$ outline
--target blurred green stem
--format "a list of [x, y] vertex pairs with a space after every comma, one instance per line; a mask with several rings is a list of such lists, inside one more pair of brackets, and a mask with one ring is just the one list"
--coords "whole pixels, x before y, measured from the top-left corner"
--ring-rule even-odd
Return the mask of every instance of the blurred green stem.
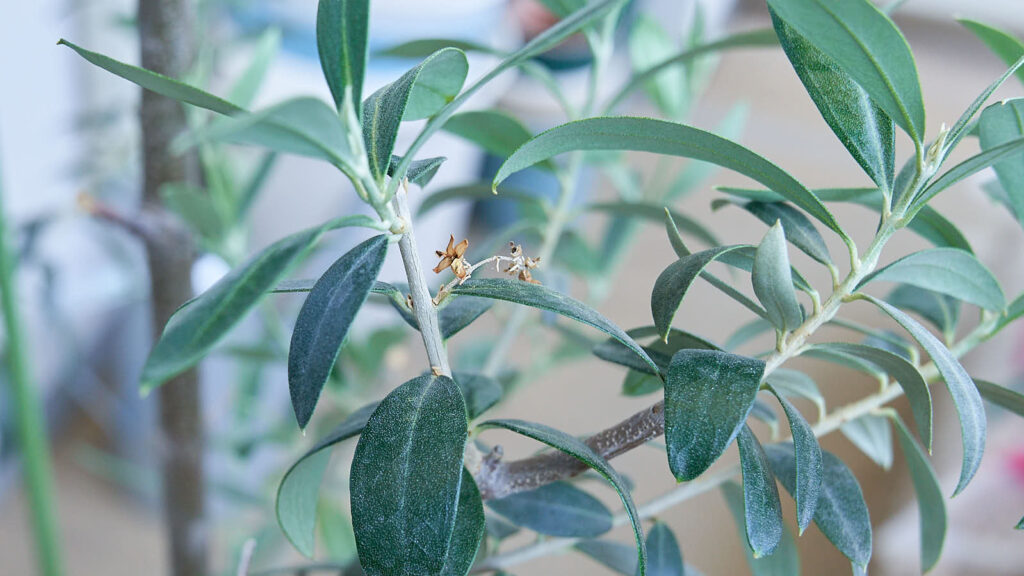
[[3, 205], [3, 187], [0, 181], [0, 297], [7, 339], [6, 355], [9, 371], [9, 378], [14, 406], [13, 412], [23, 464], [23, 477], [29, 500], [40, 573], [49, 576], [56, 576], [64, 573], [56, 519], [53, 491], [53, 474], [44, 414], [38, 392], [33, 384], [18, 308], [15, 288], [16, 258], [9, 243], [9, 235]]

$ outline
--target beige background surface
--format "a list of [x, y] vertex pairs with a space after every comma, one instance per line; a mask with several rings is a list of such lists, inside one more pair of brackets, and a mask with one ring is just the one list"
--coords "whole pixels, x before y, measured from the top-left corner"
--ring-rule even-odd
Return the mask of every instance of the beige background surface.
[[[742, 142], [776, 162], [810, 186], [865, 185], [866, 179], [820, 119], [780, 50], [731, 52], [723, 61], [708, 98], [701, 104], [698, 125], [710, 128], [735, 103], [742, 100], [750, 105], [750, 120]], [[61, 450], [58, 455], [59, 506], [71, 574], [112, 576], [162, 573], [164, 555], [158, 516], [88, 474]], [[946, 555], [935, 574], [1010, 574], [1014, 571], [993, 564], [1008, 556], [1017, 570], [1024, 565], [1024, 548], [1019, 535], [1006, 530], [1024, 514], [1024, 488], [1010, 480], [1003, 456], [1020, 449], [1021, 425], [1004, 421], [994, 421], [988, 456], [975, 484], [964, 495], [951, 502], [952, 527]], [[622, 372], [590, 359], [554, 371], [508, 401], [495, 415], [527, 417], [576, 434], [597, 430], [648, 404], [651, 398], [623, 400], [618, 394]], [[903, 25], [917, 57], [928, 111], [928, 132], [934, 135], [941, 123], [951, 124], [977, 93], [1003, 71], [1002, 65], [964, 31], [910, 20]], [[945, 193], [935, 205], [960, 224], [983, 261], [990, 263], [1011, 296], [1021, 291], [1023, 236], [1011, 218], [987, 199], [977, 186], [984, 178], [974, 178]], [[712, 492], [661, 515], [677, 532], [688, 562], [713, 576], [747, 573], [736, 529], [718, 492]], [[648, 293], [657, 275], [674, 257], [661, 229], [652, 226], [642, 233], [601, 312], [625, 327], [649, 323]], [[850, 464], [863, 485], [875, 526], [880, 526], [910, 500], [910, 484], [898, 457], [894, 469], [886, 474], [852, 448], [840, 435], [831, 435], [822, 443]], [[696, 286], [677, 317], [677, 324], [721, 342], [746, 317], [740, 308], [705, 286]], [[25, 526], [25, 502], [18, 497], [0, 516], [0, 576], [31, 574], [31, 546]], [[912, 573], [917, 562], [916, 512], [911, 508], [890, 532], [892, 545], [883, 545], [878, 537], [871, 574], [896, 575]], [[702, 190], [679, 207], [710, 222], [718, 234], [730, 242], [757, 242], [765, 228], [738, 209], [710, 213], [711, 190]], [[641, 503], [674, 487], [660, 451], [643, 447], [614, 462], [639, 483], [635, 498]], [[1013, 329], [968, 357], [966, 365], [976, 375], [1004, 381], [1014, 372], [1021, 331]], [[935, 459], [947, 493], [951, 493], [959, 463], [959, 443], [955, 417], [943, 393], [938, 393]], [[799, 540], [805, 575], [846, 574], [849, 565], [813, 527]], [[871, 382], [822, 364], [802, 364], [815, 378], [833, 406], [870, 391]], [[609, 574], [590, 560], [571, 554], [516, 568], [517, 575]], [[863, 242], [875, 224], [869, 212], [855, 208], [836, 208], [837, 215]], [[487, 438], [505, 445], [508, 456], [525, 455], [535, 447], [491, 432]], [[906, 234], [893, 242], [888, 258], [925, 244]], [[882, 324], [880, 316], [865, 305], [851, 305], [848, 312], [863, 322]], [[721, 172], [711, 180], [715, 184], [747, 184], [743, 178]], [[759, 14], [746, 14], [737, 27], [747, 28], [765, 23]], [[634, 155], [633, 162], [651, 172], [655, 160], [649, 155]], [[513, 358], [528, 364], [529, 346], [520, 346]], [[419, 356], [414, 353], [403, 372], [417, 372]], [[1018, 84], [1000, 92], [1003, 96], [1023, 94]], [[847, 338], [845, 334], [825, 331], [819, 338]], [[616, 504], [614, 494], [597, 489], [610, 505]], [[471, 328], [481, 333], [495, 328], [493, 322]], [[783, 496], [785, 509], [792, 523], [792, 501]], [[844, 254], [839, 244], [829, 239], [834, 255]], [[620, 529], [613, 537], [626, 542], [630, 534]], [[827, 280], [823, 274], [809, 274], [812, 283]], [[807, 270], [815, 270], [806, 260], [795, 260]], [[722, 461], [733, 462], [736, 456], [731, 450]]]

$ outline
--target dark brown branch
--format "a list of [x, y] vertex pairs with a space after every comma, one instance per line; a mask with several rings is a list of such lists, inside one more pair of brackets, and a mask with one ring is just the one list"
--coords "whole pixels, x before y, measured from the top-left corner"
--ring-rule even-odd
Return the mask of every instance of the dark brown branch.
[[[485, 458], [475, 479], [484, 500], [500, 498], [515, 493], [532, 489], [577, 475], [589, 469], [584, 463], [562, 452], [546, 452], [537, 456], [513, 461], [502, 461], [500, 447]], [[664, 404], [660, 401], [625, 420], [590, 437], [584, 442], [605, 459], [610, 459], [629, 451], [664, 433]]]
[[[140, 111], [143, 152], [143, 207], [139, 219], [147, 223], [145, 242], [149, 265], [154, 330], [158, 336], [176, 308], [192, 296], [190, 276], [195, 250], [191, 237], [183, 223], [161, 205], [160, 190], [165, 184], [185, 182], [198, 183], [198, 164], [194, 155], [173, 155], [170, 150], [171, 140], [187, 128], [185, 112], [181, 104], [151, 92], [143, 90]], [[163, 384], [159, 391], [164, 515], [168, 530], [171, 573], [178, 576], [207, 574], [208, 536], [204, 517], [203, 448], [202, 418], [196, 370], [191, 369]], [[189, 71], [194, 57], [192, 0], [139, 0], [137, 13], [142, 66], [173, 78], [181, 78]]]

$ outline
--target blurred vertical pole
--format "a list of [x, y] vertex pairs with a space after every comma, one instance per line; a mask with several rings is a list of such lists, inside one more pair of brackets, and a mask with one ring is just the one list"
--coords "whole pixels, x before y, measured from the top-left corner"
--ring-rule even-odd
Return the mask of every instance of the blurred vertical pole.
[[[185, 112], [181, 104], [152, 92], [142, 91], [140, 121], [143, 149], [143, 212], [150, 232], [146, 245], [149, 266], [154, 330], [158, 335], [177, 307], [192, 297], [191, 272], [195, 249], [190, 233], [181, 221], [163, 207], [160, 192], [163, 185], [184, 182], [199, 183], [197, 160], [193, 154], [175, 155], [170, 151], [171, 140], [186, 129]], [[168, 532], [172, 573], [176, 576], [204, 576], [207, 570], [208, 536], [204, 514], [203, 433], [197, 372], [192, 368], [159, 387], [161, 437], [160, 450], [163, 472], [163, 508]], [[137, 16], [142, 67], [173, 78], [182, 78], [193, 64], [195, 22], [193, 0], [139, 0]]]
[[18, 308], [16, 289], [16, 257], [12, 246], [3, 205], [2, 171], [0, 171], [0, 298], [6, 335], [6, 356], [11, 394], [14, 405], [13, 414], [16, 421], [17, 435], [23, 467], [24, 488], [28, 495], [40, 574], [47, 576], [63, 575], [63, 563], [53, 495], [53, 476], [44, 411], [32, 378]]

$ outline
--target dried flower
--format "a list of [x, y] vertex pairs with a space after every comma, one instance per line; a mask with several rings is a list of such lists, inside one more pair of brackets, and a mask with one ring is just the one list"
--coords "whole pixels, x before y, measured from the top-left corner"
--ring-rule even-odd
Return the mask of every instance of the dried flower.
[[436, 273], [440, 273], [451, 266], [454, 273], [461, 279], [465, 278], [468, 266], [463, 258], [468, 246], [468, 239], [465, 239], [456, 245], [454, 242], [454, 236], [450, 236], [449, 242], [445, 251], [436, 251], [437, 256], [442, 259], [439, 263], [433, 270]]

